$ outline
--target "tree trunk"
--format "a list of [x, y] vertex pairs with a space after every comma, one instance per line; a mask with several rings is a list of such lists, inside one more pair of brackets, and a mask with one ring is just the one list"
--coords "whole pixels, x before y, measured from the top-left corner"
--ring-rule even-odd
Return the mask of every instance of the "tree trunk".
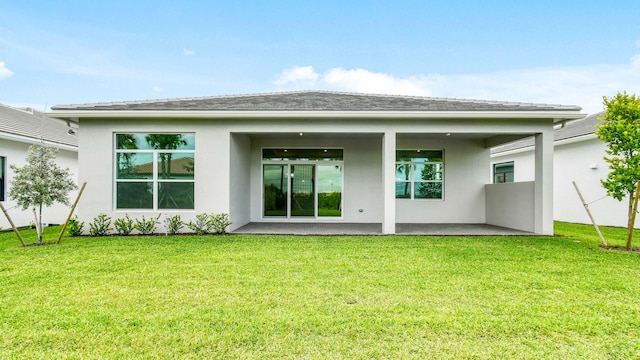
[[636, 215], [638, 207], [638, 202], [640, 194], [640, 182], [638, 182], [636, 187], [635, 194], [630, 194], [629, 202], [628, 225], [628, 233], [627, 238], [626, 249], [628, 252], [631, 248], [632, 239], [635, 222]]
[[43, 239], [42, 236], [42, 204], [40, 204], [39, 207], [39, 211], [38, 222], [36, 225], [38, 228], [38, 243], [41, 244]]

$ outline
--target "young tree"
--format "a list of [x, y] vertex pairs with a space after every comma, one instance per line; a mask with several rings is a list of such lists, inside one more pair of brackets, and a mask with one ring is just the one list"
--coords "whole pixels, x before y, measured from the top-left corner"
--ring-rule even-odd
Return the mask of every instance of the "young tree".
[[55, 203], [62, 203], [69, 206], [68, 192], [77, 188], [76, 184], [72, 181], [69, 169], [62, 169], [55, 162], [58, 149], [36, 145], [32, 145], [29, 149], [26, 159], [26, 163], [22, 168], [11, 164], [10, 168], [14, 171], [14, 178], [10, 181], [11, 187], [8, 195], [13, 200], [24, 210], [32, 206], [37, 207], [39, 211], [39, 217], [36, 225], [38, 228], [38, 243], [42, 243], [42, 210], [43, 206], [49, 206]]
[[628, 233], [626, 247], [628, 251], [631, 246], [636, 211], [633, 200], [637, 197], [638, 184], [640, 180], [640, 99], [634, 95], [630, 95], [624, 92], [610, 98], [604, 97], [605, 114], [599, 119], [600, 123], [597, 127], [596, 135], [607, 144], [605, 159], [609, 164], [611, 170], [606, 179], [601, 181], [608, 195], [620, 201], [628, 196]]

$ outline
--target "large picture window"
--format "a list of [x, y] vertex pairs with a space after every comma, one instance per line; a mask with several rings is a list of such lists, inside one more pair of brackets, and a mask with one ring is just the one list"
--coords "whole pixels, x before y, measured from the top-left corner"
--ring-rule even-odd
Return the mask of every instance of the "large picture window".
[[444, 159], [442, 150], [396, 150], [396, 173], [395, 178], [396, 198], [401, 199], [443, 199]]
[[194, 209], [195, 153], [195, 135], [190, 133], [123, 133], [115, 135], [115, 209], [144, 209], [151, 210]]

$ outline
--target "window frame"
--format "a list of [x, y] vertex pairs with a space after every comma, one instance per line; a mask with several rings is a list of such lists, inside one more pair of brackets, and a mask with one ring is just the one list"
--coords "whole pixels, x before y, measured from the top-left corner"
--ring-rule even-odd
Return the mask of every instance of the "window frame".
[[[396, 200], [427, 201], [445, 201], [445, 149], [396, 149], [396, 160], [395, 165], [397, 174], [398, 165], [410, 165], [410, 173], [407, 179], [395, 179], [394, 184], [394, 189], [399, 183], [403, 184], [408, 183], [410, 184], [409, 197], [399, 197], [396, 191], [395, 198]], [[401, 151], [415, 151], [416, 153], [439, 152], [441, 161], [406, 161], [399, 160], [398, 153]], [[415, 198], [415, 188], [416, 184], [421, 184], [423, 183], [439, 183], [441, 188], [441, 194], [439, 198]], [[441, 171], [441, 179], [426, 180], [420, 179], [416, 180], [415, 173], [416, 165], [440, 165]]]
[[[494, 163], [493, 166], [493, 184], [511, 183], [515, 182], [515, 162], [513, 161], [505, 161], [507, 162]], [[509, 172], [505, 172], [496, 173], [496, 168], [500, 166], [504, 166], [507, 165], [511, 165], [511, 171]], [[495, 177], [499, 174], [503, 174], [504, 177], [504, 181], [496, 181], [498, 177]], [[509, 181], [508, 174], [510, 173], [511, 175], [511, 181]]]
[[[196, 188], [195, 184], [196, 174], [195, 166], [197, 154], [195, 140], [195, 132], [113, 132], [113, 173], [112, 177], [113, 181], [113, 211], [122, 212], [120, 211], [132, 212], [165, 211], [178, 212], [182, 211], [187, 212], [193, 212], [196, 207]], [[193, 149], [118, 149], [117, 136], [122, 134], [143, 135], [169, 135], [176, 134], [193, 136]], [[164, 179], [159, 175], [158, 163], [160, 160], [160, 155], [165, 153], [176, 154], [191, 154], [194, 162], [193, 176], [189, 179]], [[151, 183], [152, 189], [152, 206], [149, 208], [118, 208], [118, 185], [123, 183]], [[193, 208], [160, 208], [159, 199], [159, 188], [162, 183], [189, 183], [193, 184]], [[119, 178], [118, 167], [118, 154], [151, 154], [151, 177], [133, 178]]]
[[5, 201], [6, 195], [6, 176], [7, 172], [6, 161], [6, 157], [4, 156], [0, 156], [0, 201]]
[[[305, 221], [312, 218], [316, 220], [340, 220], [344, 218], [344, 210], [345, 190], [344, 155], [345, 151], [343, 147], [263, 147], [261, 150], [261, 172], [261, 218], [264, 220], [272, 220], [276, 221], [280, 219]], [[298, 165], [314, 165], [314, 216], [296, 218], [291, 213], [291, 167]], [[264, 165], [279, 165], [285, 167], [287, 175], [287, 202], [284, 216], [270, 215], [265, 215]], [[340, 166], [341, 178], [340, 176], [341, 188], [340, 196], [341, 212], [340, 216], [333, 216], [319, 215], [319, 193], [318, 168], [323, 166]], [[339, 156], [323, 158], [322, 156], [312, 157], [298, 157], [299, 152], [318, 153], [327, 152]], [[273, 154], [281, 151], [280, 155], [267, 156], [269, 153]], [[291, 152], [291, 158], [283, 153], [287, 152]]]

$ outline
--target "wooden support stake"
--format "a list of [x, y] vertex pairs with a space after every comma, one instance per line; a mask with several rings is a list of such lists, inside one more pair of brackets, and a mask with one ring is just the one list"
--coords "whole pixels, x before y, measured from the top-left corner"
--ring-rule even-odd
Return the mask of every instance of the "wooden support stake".
[[588, 207], [588, 204], [585, 202], [583, 197], [575, 181], [572, 181], [574, 187], [587, 213], [594, 227], [602, 242], [603, 246], [608, 247], [607, 243], [593, 217]]
[[79, 192], [75, 201], [72, 206], [69, 214], [56, 242], [56, 244], [59, 244], [67, 227], [70, 220], [73, 215], [73, 213], [86, 186], [87, 182], [84, 182]]
[[14, 224], [7, 211], [4, 207], [0, 201], [0, 207], [2, 210], [7, 219], [11, 226], [14, 232], [17, 236], [20, 242], [23, 247], [26, 246], [23, 239], [20, 234], [18, 230]]

